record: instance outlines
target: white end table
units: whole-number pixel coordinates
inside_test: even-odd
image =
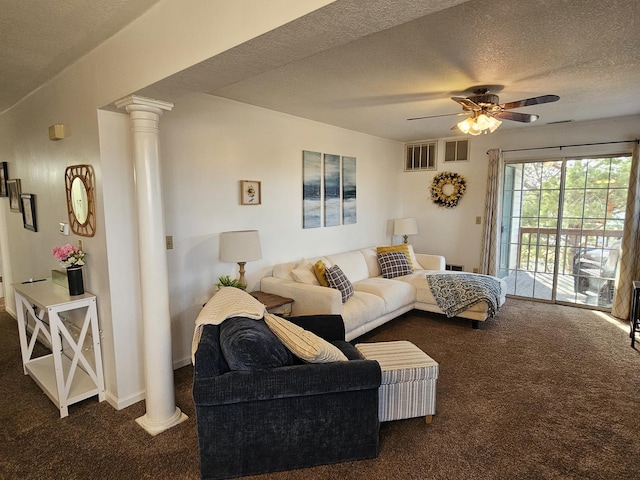
[[[15,295],[23,365],[25,375],[30,375],[59,409],[61,418],[68,416],[68,406],[97,394],[100,402],[105,399],[100,337],[95,296],[89,293],[70,297],[68,290],[47,279],[30,283],[21,283],[13,284]],[[77,338],[69,331],[61,313],[79,310],[80,319],[84,309],[84,318]],[[50,342],[52,353],[40,357],[32,358],[34,348],[39,332]],[[89,333],[93,346],[86,351],[92,353],[92,358],[86,356],[82,349]],[[33,331],[29,340],[27,337],[27,324],[33,321]],[[63,352],[63,340],[70,350]]]

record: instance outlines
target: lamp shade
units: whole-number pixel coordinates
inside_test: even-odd
[[[418,229],[417,222],[415,218],[409,217],[411,218],[400,218],[394,220],[394,235],[413,235],[418,233]]]
[[[223,232],[220,234],[219,257],[220,261],[227,262],[244,262],[258,260],[262,258],[259,234],[257,230],[246,230],[242,231],[235,231]]]

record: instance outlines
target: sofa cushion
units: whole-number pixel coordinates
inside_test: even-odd
[[[374,295],[383,299],[385,307],[385,313],[389,313],[412,304],[416,301],[416,289],[410,283],[377,277],[361,281],[354,284],[354,288],[356,292],[365,292]]]
[[[381,274],[380,266],[378,261],[376,249],[375,247],[371,247],[360,250],[366,261],[369,271],[369,278],[374,278],[380,276]]]
[[[264,370],[293,364],[293,358],[290,352],[270,329],[262,319],[257,320],[244,317],[234,317],[225,320],[220,326],[220,347],[223,355],[231,370]]]
[[[315,274],[314,267],[308,260],[302,259],[298,264],[292,271],[291,274],[294,280],[300,283],[315,285],[319,285],[320,284]]]
[[[318,260],[313,266],[314,272],[319,284],[325,287],[330,287],[326,277],[326,273],[327,267],[326,263],[322,260]]]
[[[333,255],[326,256],[332,265],[339,265],[351,282],[356,282],[369,277],[369,268],[365,258],[361,251],[357,250]]]
[[[400,276],[406,275],[412,273],[408,258],[403,252],[388,252],[386,253],[378,253],[378,259],[383,278],[390,279]]]
[[[426,271],[422,270],[423,271],[416,271],[408,275],[396,278],[395,281],[401,281],[413,285],[416,291],[416,303],[433,305],[437,306],[437,302],[433,296],[427,280]],[[469,308],[467,311],[482,312],[486,310],[486,302],[481,302]],[[454,274],[457,272],[452,272],[450,273]]]
[[[340,361],[347,361],[347,357],[335,346],[318,336],[282,318],[268,314],[265,317],[265,322],[271,330],[290,351],[299,358],[310,363],[324,363]]]
[[[412,245],[408,243],[409,259],[409,260],[413,270],[417,270],[425,268],[419,263],[416,255]]]
[[[354,293],[353,285],[338,265],[334,265],[326,270],[326,277],[330,287],[337,289],[341,292],[342,299],[342,303],[345,303]]]
[[[398,244],[400,245],[380,246],[376,247],[377,254],[392,252],[401,252],[405,254],[410,266],[412,271],[414,268],[413,263],[409,249],[409,246],[406,244]]]
[[[342,315],[345,326],[345,330],[347,337],[350,332],[388,313],[386,307],[384,299],[377,295],[361,291],[355,291],[353,296],[346,303],[342,305]],[[387,283],[391,280],[381,280]],[[360,285],[362,281],[354,285]]]
[[[273,277],[288,280],[294,280],[291,271],[296,267],[297,263],[295,262],[288,262],[286,263],[278,264],[273,266],[272,273]]]

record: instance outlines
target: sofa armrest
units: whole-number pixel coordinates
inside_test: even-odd
[[[329,393],[364,390],[378,388],[381,382],[381,372],[378,362],[371,360],[350,360],[350,361],[316,364],[294,365],[267,370],[245,371],[233,371],[217,376],[196,378],[193,387],[193,397],[196,405],[207,406],[270,400],[282,398],[317,395]]]
[[[336,314],[342,314],[342,302],[341,293],[336,289],[316,285],[312,285],[280,279],[275,277],[264,277],[261,281],[261,289],[263,292],[275,294],[293,299],[292,312],[293,315]]]
[[[446,270],[446,260],[444,256],[427,254],[416,253],[416,258],[424,270]]]

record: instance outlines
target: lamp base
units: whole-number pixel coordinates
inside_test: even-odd
[[[403,244],[408,244],[408,235],[403,235]]]
[[[246,262],[238,262],[239,268],[239,282],[246,290],[247,284],[245,277],[245,270],[244,265],[245,267]]]

